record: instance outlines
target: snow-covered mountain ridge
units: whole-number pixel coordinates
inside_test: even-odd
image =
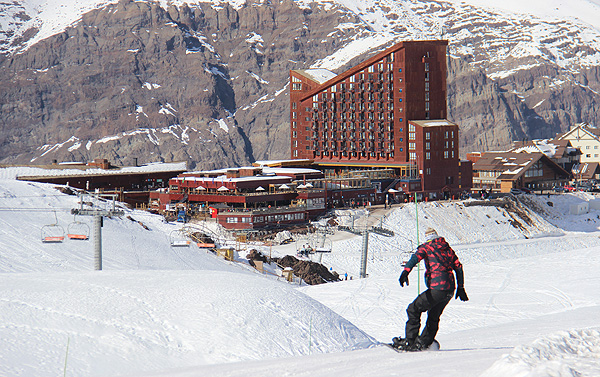
[[[532,1],[528,2],[514,1],[497,3],[489,0],[449,1],[345,0],[328,1],[295,0],[299,6],[308,8],[316,4],[326,8],[337,7],[356,14],[369,29],[358,35],[350,48],[346,48],[318,62],[316,66],[331,69],[339,68],[352,58],[369,50],[355,48],[357,44],[363,45],[366,41],[371,49],[379,47],[394,40],[411,39],[449,39],[450,51],[453,55],[467,57],[473,64],[484,67],[494,77],[511,74],[515,70],[506,70],[507,65],[511,66],[514,60],[523,62],[517,69],[528,69],[534,62],[525,63],[527,58],[552,62],[562,67],[593,66],[600,64],[600,6],[597,0],[572,0],[567,7],[561,2]],[[1,4],[0,10],[0,52],[17,52],[30,47],[41,40],[61,32],[67,27],[79,22],[84,13],[118,1],[112,0],[70,0],[62,3],[57,7],[51,0],[41,1],[32,0]],[[260,6],[265,1],[245,2],[240,0],[220,1],[175,1],[159,0],[164,9],[185,4],[200,7],[208,4],[217,9],[227,2],[237,9],[246,6]]]

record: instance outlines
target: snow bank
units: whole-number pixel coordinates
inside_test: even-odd
[[[559,377],[590,375],[600,375],[600,332],[596,329],[587,329],[567,332],[563,331],[550,336],[538,339],[529,345],[516,347],[510,354],[504,356],[483,373],[481,377],[498,377],[511,376],[515,377],[528,376],[561,376]]]
[[[0,274],[0,312],[2,316],[0,362],[0,375],[55,376],[62,373],[67,344],[69,348],[67,367],[67,375],[115,375],[197,365],[341,351],[368,347],[374,343],[370,337],[323,305],[285,284],[252,274],[211,271],[105,271],[101,272],[74,272],[58,274]]]

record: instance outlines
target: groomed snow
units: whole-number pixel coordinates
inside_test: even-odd
[[[237,253],[236,262],[227,262],[198,247],[169,247],[171,236],[182,224],[164,223],[159,216],[124,208],[126,216],[103,221],[103,271],[93,271],[93,240],[45,244],[40,241],[42,226],[57,223],[65,228],[76,219],[91,225],[89,218],[74,219],[69,209],[78,206],[77,197],[63,194],[48,185],[0,179],[0,342],[0,375],[21,376],[91,375],[174,376],[324,376],[439,375],[452,376],[599,375],[600,299],[596,291],[600,283],[600,211],[594,210],[582,215],[569,215],[570,206],[596,199],[584,193],[544,196],[520,195],[520,202],[537,209],[535,213],[519,204],[511,212],[496,206],[468,206],[461,202],[433,202],[398,206],[390,210],[377,209],[369,218],[365,209],[338,212],[338,221],[358,226],[378,224],[395,231],[393,238],[371,234],[366,279],[358,279],[362,237],[339,231],[330,236],[334,250],[321,261],[342,275],[347,272],[352,280],[315,286],[296,286],[271,275],[261,275],[243,262],[246,251],[252,247],[274,256],[296,253],[295,243],[279,246],[251,245]],[[405,254],[411,251],[427,226],[432,226],[453,245],[465,268],[468,302],[452,301],[443,313],[439,335],[442,351],[400,355],[376,344],[403,333],[406,306],[415,298],[421,277],[416,268],[411,274],[409,287],[401,288],[397,280]],[[228,237],[213,223],[192,225],[202,227],[223,245]]]

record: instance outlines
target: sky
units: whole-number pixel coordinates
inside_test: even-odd
[[[269,274],[260,274],[248,265],[244,255],[253,247],[273,256],[293,255],[304,242],[322,243],[323,237],[300,238],[288,245],[237,244],[212,222],[189,225],[212,234],[219,243],[236,247],[236,262],[227,262],[195,245],[188,247],[169,246],[181,224],[163,222],[159,216],[124,208],[124,218],[105,219],[103,229],[103,271],[94,271],[93,240],[48,244],[40,242],[44,225],[56,224],[64,228],[77,221],[91,223],[90,219],[73,217],[68,211],[78,204],[78,198],[60,193],[55,186],[0,179],[0,324],[0,375],[21,376],[266,376],[396,375],[431,376],[443,371],[447,376],[567,376],[600,374],[600,298],[596,293],[600,277],[600,213],[597,209],[578,215],[569,215],[572,204],[595,204],[595,198],[583,193],[545,196],[523,195],[512,213],[496,206],[470,206],[465,202],[429,202],[376,210],[368,217],[365,209],[337,212],[338,222],[359,227],[378,224],[395,231],[394,237],[370,236],[366,279],[359,279],[362,237],[338,230],[327,237],[333,252],[322,257],[323,264],[341,274],[348,273],[352,280],[313,286],[291,284],[276,276],[278,268],[268,267]],[[399,354],[379,345],[403,333],[406,307],[423,287],[416,269],[410,274],[410,286],[401,288],[397,282],[402,263],[430,225],[451,243],[463,264],[469,302],[452,301],[443,313],[437,338],[443,348],[437,352]]]

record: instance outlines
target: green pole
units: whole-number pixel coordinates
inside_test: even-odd
[[[309,326],[309,355],[311,354],[312,342],[312,316],[310,317]]]
[[[415,191],[415,200],[416,228],[416,233],[417,245],[420,245],[419,239],[419,235],[418,214],[417,194]],[[420,294],[420,261],[417,266],[417,285],[418,293],[416,294]]]
[[[63,376],[66,377],[67,363],[68,354],[70,341],[70,337],[68,337],[68,340],[66,349],[65,360]]]

